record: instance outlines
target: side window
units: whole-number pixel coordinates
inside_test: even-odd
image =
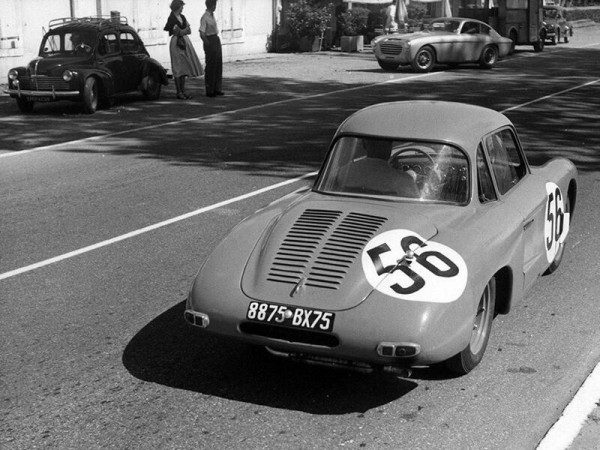
[[[98,50],[101,55],[117,53],[119,52],[119,46],[116,34],[108,33],[110,34],[105,34],[101,36],[99,43],[99,48]]]
[[[512,132],[508,129],[505,129],[490,135],[485,138],[485,145],[487,149],[493,173],[495,177],[499,192],[504,195],[507,192],[525,176],[526,172],[526,167],[520,153],[515,139]]]
[[[121,47],[124,52],[135,52],[139,50],[138,42],[135,37],[131,33],[127,32],[121,32],[120,37]]]
[[[465,22],[461,31],[461,34],[475,34],[479,33],[479,25],[475,22]]]
[[[490,27],[486,25],[480,25],[481,33],[487,35],[491,34],[490,33]]]
[[[477,172],[478,196],[481,203],[485,203],[496,200],[497,198],[494,188],[490,171],[484,156],[483,149],[480,143],[478,149],[476,158]]]

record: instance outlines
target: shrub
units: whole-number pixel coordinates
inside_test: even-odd
[[[314,6],[306,0],[298,0],[290,4],[287,14],[287,24],[292,35],[297,38],[306,37],[313,37],[322,36],[330,21],[332,16],[328,5],[320,7]]]
[[[342,35],[353,36],[363,35],[367,33],[370,10],[366,8],[356,7],[342,13],[338,16],[338,24],[341,31]]]

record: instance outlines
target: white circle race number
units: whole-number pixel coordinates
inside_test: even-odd
[[[385,232],[373,238],[365,247],[362,254],[362,264],[365,275],[370,284],[379,291],[385,294],[402,300],[447,303],[457,300],[464,291],[467,280],[467,267],[462,257],[454,250],[442,244],[431,241],[427,242],[418,234],[409,230],[397,229]],[[412,258],[408,259],[406,255],[408,251],[412,252]]]
[[[569,222],[569,215],[565,208],[564,198],[560,189],[555,183],[547,182],[546,187],[547,196],[546,203],[546,207],[544,235],[547,260],[550,264],[554,259],[561,245],[564,241],[568,232]]]

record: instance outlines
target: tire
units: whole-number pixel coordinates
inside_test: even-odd
[[[518,36],[517,32],[513,29],[514,30],[511,30],[509,37],[511,40],[512,41],[509,53],[510,54],[514,53],[518,38]]]
[[[490,334],[493,320],[495,314],[496,284],[495,278],[492,278],[486,286],[481,296],[473,322],[473,328],[469,344],[459,353],[445,362],[448,369],[458,375],[465,375],[475,368],[480,362],[486,349]]]
[[[543,274],[543,276],[549,275],[553,273],[557,270],[560,265],[564,255],[565,247],[565,242],[562,242],[552,262]],[[571,212],[570,209],[569,199],[568,195],[565,199],[565,212]],[[571,214],[569,214],[569,222],[571,219]]]
[[[433,68],[436,61],[435,52],[432,48],[428,46],[424,46],[419,49],[415,55],[411,63],[411,64],[415,72],[423,73],[430,72]]]
[[[558,44],[557,43],[557,39],[556,35],[554,36],[552,36],[551,40],[551,44],[554,45]]]
[[[569,42],[569,38],[568,33],[565,33],[564,38],[564,43],[568,43]]]
[[[146,99],[151,100],[158,100],[160,97],[161,89],[162,87],[160,81],[155,73],[150,73],[149,75],[143,78],[142,83],[143,88],[142,92]]]
[[[83,98],[84,109],[85,113],[90,114],[95,113],[98,107],[99,96],[99,92],[97,80],[93,76],[86,79],[84,87]]]
[[[384,70],[388,71],[392,71],[396,70],[399,66],[399,63],[391,62],[389,62],[378,60],[378,63],[380,67]]]
[[[16,102],[19,109],[22,113],[30,113],[33,111],[34,103],[35,102],[31,101],[21,98],[16,98]]]
[[[545,35],[541,35],[538,41],[533,44],[534,50],[536,52],[541,52],[544,50],[545,44]]]
[[[498,60],[499,54],[498,50],[495,46],[486,46],[483,50],[479,60],[479,64],[481,68],[487,69],[491,69],[495,64]]]
[[[555,38],[553,38],[553,44],[555,44],[559,43],[561,38],[561,34],[560,29],[557,29],[555,36]]]

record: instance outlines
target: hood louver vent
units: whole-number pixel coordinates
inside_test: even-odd
[[[301,214],[289,231],[278,250],[268,274],[268,281],[298,285],[301,281],[307,286],[329,289],[338,289],[351,265],[361,254],[363,248],[387,219],[383,217],[357,213],[351,213],[344,215],[339,211],[308,209]]]

